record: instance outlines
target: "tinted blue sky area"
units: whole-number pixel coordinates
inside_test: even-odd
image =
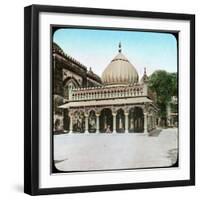
[[[177,72],[177,42],[175,38],[172,34],[151,32],[128,31],[104,30],[84,29],[80,29],[64,28],[56,31],[53,36],[53,41],[57,43],[64,51],[66,53],[76,59],[87,67],[91,67],[94,72],[101,76],[103,71],[113,58],[117,55],[118,51],[118,45],[120,41],[122,45],[122,52],[136,68],[138,72],[140,77],[143,73],[145,67],[146,67],[148,76],[149,75],[158,69],[162,69],[171,72]]]

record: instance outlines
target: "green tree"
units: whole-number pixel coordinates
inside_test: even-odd
[[[177,82],[177,73],[170,73],[170,74],[172,81],[172,96],[177,96],[178,95]]]
[[[166,110],[167,104],[171,101],[171,97],[173,96],[177,96],[177,73],[169,73],[163,70],[157,70],[150,76],[149,81],[149,86],[152,91],[156,93],[156,102],[158,106],[159,110],[159,116],[164,122],[166,126]]]

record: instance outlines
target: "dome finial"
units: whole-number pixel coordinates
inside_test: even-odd
[[[144,69],[144,75],[146,75],[146,66]]]
[[[122,49],[121,48],[121,42],[119,42],[119,51],[118,49],[119,53],[121,53]]]

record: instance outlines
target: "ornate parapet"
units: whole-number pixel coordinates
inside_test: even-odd
[[[133,84],[135,85],[124,86],[106,87],[97,87],[81,88],[77,88],[72,90],[71,93],[71,98],[68,100],[73,101],[92,100],[101,99],[105,99],[125,97],[132,97],[143,96],[147,96],[147,86],[143,84]]]

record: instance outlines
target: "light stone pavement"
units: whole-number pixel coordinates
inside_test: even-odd
[[[54,157],[55,165],[58,170],[67,171],[77,171],[100,170],[122,169],[139,168],[166,167],[168,167],[175,163],[177,159],[177,152],[178,144],[177,129],[171,129],[164,129],[158,134],[152,134],[152,136],[148,136],[143,134],[88,134],[75,134],[67,135],[69,134],[54,135]]]

